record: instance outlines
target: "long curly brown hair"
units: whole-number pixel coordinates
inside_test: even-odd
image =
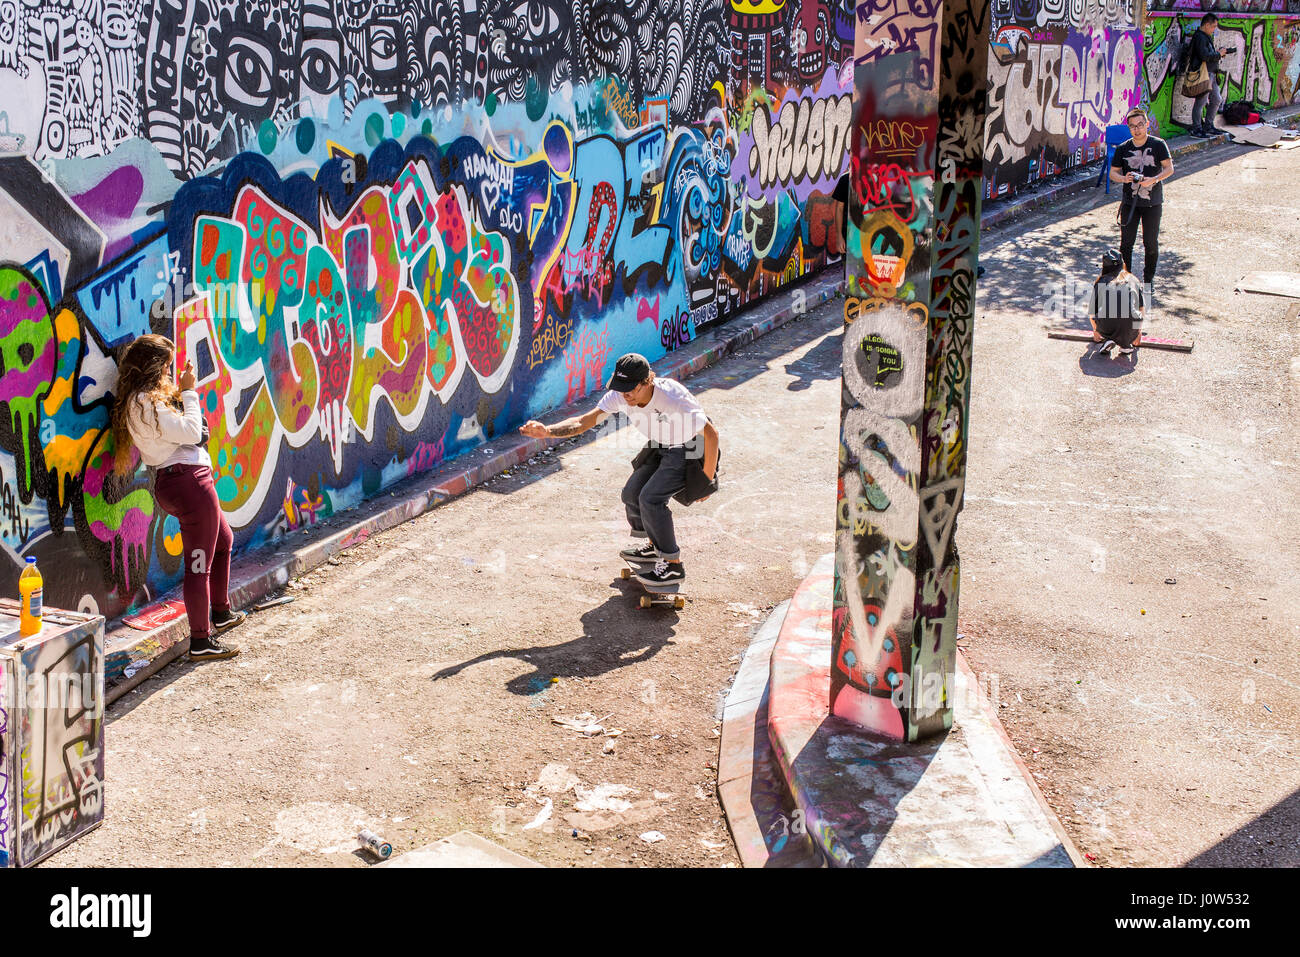
[[[178,409],[183,408],[180,390],[174,381],[174,345],[168,338],[155,334],[146,334],[136,339],[129,345],[119,361],[117,385],[114,391],[115,398],[111,416],[111,426],[114,442],[114,470],[120,475],[127,475],[132,469],[133,441],[128,427],[127,412],[138,395],[168,403]],[[156,414],[151,402],[145,406]]]

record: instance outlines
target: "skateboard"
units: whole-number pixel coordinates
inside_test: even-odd
[[[624,580],[632,580],[647,592],[640,597],[639,604],[641,608],[648,609],[657,604],[668,604],[678,611],[685,607],[685,597],[679,594],[681,582],[664,585],[650,585],[637,578],[636,574],[644,569],[652,569],[655,562],[641,562],[630,559],[622,558],[627,567],[620,570],[620,577]]]

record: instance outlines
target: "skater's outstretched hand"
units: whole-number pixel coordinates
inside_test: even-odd
[[[531,438],[544,438],[549,437],[550,433],[548,427],[542,423],[536,420],[531,420],[518,429],[524,435]]]

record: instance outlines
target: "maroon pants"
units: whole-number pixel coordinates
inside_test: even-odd
[[[183,547],[184,576],[183,593],[192,636],[198,638],[207,638],[211,632],[210,609],[229,610],[228,584],[233,534],[222,512],[209,467],[196,465],[174,465],[156,470],[155,497],[162,509],[179,520]]]

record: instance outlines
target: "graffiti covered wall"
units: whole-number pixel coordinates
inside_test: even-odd
[[[1221,17],[1213,39],[1217,48],[1231,51],[1221,61],[1221,93],[1225,104],[1246,98],[1265,110],[1300,104],[1300,0],[1231,0],[1221,0],[1213,7],[1162,1],[1158,12],[1150,15],[1145,32],[1144,95],[1159,126],[1167,135],[1177,135],[1190,126],[1193,101],[1182,95],[1177,69],[1182,52],[1196,29],[1205,10],[1213,10]]]
[[[846,0],[430,0],[375,4],[336,0],[0,1],[0,540],[11,582],[29,554],[46,568],[47,601],[116,615],[177,584],[181,573],[178,523],[155,508],[144,468],[124,482],[112,475],[108,424],[117,349],[147,330],[169,335],[196,365],[218,492],[241,549],[265,543],[321,520],[522,422],[598,389],[622,351],[658,357],[693,339],[700,327],[829,263],[834,185],[847,165],[854,7]]]
[[[992,27],[989,57],[989,107],[984,169],[986,198],[1005,196],[1030,183],[1105,156],[1105,127],[1122,121],[1127,111],[1141,102],[1142,32],[1134,24],[1134,0],[991,0]]]

